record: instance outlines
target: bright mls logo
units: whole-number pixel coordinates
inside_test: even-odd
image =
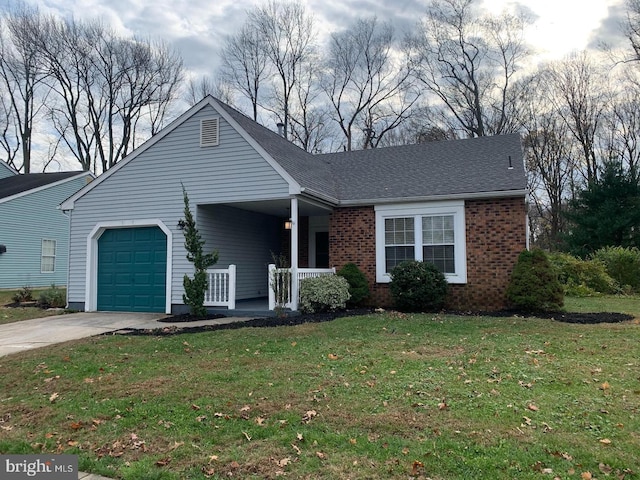
[[[0,455],[0,478],[4,480],[32,479],[51,480],[77,480],[78,476],[78,460],[76,455]]]

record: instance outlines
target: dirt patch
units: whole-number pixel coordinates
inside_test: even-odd
[[[375,309],[365,308],[333,312],[328,312],[316,314],[295,314],[283,317],[274,317],[256,318],[242,322],[235,322],[223,324],[215,324],[192,327],[182,327],[178,325],[169,325],[152,329],[128,329],[107,333],[103,335],[121,334],[126,335],[149,335],[162,336],[179,334],[243,328],[262,328],[284,326],[290,326],[331,321],[337,318],[369,314],[373,313]],[[606,312],[596,313],[549,312],[537,313],[508,310],[493,312],[441,312],[445,314],[450,314],[470,316],[517,317],[529,317],[546,318],[567,323],[589,324],[608,323],[617,323],[631,320],[635,317],[627,314]],[[164,318],[158,322],[171,323],[181,323],[199,320],[213,320],[225,317],[223,315],[213,314],[203,318],[199,317],[194,317],[188,314],[184,314]]]

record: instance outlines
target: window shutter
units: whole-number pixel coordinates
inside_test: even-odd
[[[219,118],[210,118],[201,120],[200,145],[202,147],[211,146],[215,146],[219,144]]]

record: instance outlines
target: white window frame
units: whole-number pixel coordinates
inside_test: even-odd
[[[454,239],[455,273],[444,273],[448,283],[463,284],[467,282],[466,253],[466,234],[464,200],[456,200],[454,201],[444,201],[417,203],[410,203],[375,206],[376,230],[376,282],[381,283],[388,283],[392,280],[386,270],[385,239],[385,219],[408,217],[414,217],[414,244],[415,260],[423,261],[422,217],[451,215],[454,219]]]
[[[53,239],[41,239],[41,273],[45,274],[54,273],[55,272],[57,241]],[[45,254],[45,242],[51,242],[53,246],[53,254]],[[52,259],[53,261],[51,270],[44,270],[44,262],[45,258],[48,259]]]

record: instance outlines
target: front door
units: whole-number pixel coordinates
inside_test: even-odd
[[[329,236],[328,232],[315,232],[315,262],[316,268],[329,268]]]

